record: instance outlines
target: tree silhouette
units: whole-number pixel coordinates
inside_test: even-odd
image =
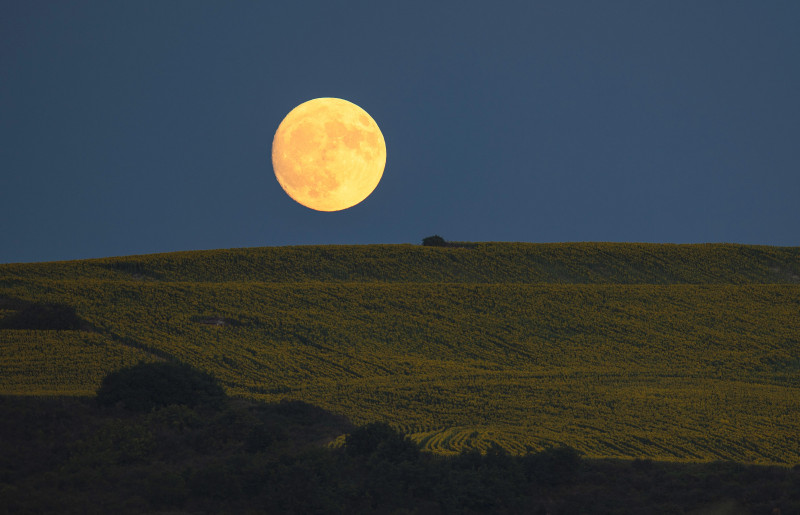
[[[379,422],[360,427],[347,436],[345,446],[347,453],[352,456],[375,456],[383,460],[392,461],[412,461],[418,457],[420,448],[403,434],[398,432],[385,423]]]
[[[447,246],[445,239],[438,235],[434,235],[422,239],[422,244],[425,246]]]
[[[97,402],[102,406],[111,406],[119,404],[131,411],[149,411],[153,408],[176,404],[194,407],[202,405],[206,406],[219,407],[225,399],[225,392],[214,377],[207,373],[194,369],[187,364],[164,362],[142,363],[113,372],[105,377],[97,393]]]
[[[49,304],[25,303],[19,310],[0,321],[0,329],[59,330],[88,330],[89,324],[80,318],[73,307],[60,304]]]

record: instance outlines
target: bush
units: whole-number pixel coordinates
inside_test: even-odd
[[[105,377],[97,393],[97,402],[102,406],[113,406],[119,404],[128,410],[140,412],[150,411],[154,408],[171,405],[183,405],[191,407],[202,406],[220,407],[225,399],[225,392],[214,377],[205,372],[199,371],[185,364],[162,362],[156,363],[142,363],[113,372]]]
[[[549,448],[537,454],[529,454],[523,457],[523,465],[527,478],[537,484],[551,486],[558,486],[572,483],[581,465],[580,452],[568,446],[563,447]]]
[[[358,428],[345,438],[345,449],[350,456],[375,456],[383,460],[395,462],[415,460],[419,454],[419,447],[402,434],[396,431],[387,424],[383,423],[373,423]]]
[[[90,325],[77,315],[73,307],[60,304],[37,304],[33,303],[22,306],[17,312],[10,315],[0,321],[0,329],[35,330],[87,330]]]
[[[422,244],[425,246],[447,246],[447,242],[442,237],[437,235],[433,235],[422,239]]]

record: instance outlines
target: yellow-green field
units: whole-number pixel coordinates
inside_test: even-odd
[[[582,244],[492,244],[461,248],[436,248],[407,245],[330,246],[219,250],[56,263],[0,265],[0,298],[69,305],[93,331],[0,330],[0,394],[91,395],[106,372],[141,360],[178,359],[215,374],[232,394],[268,400],[300,399],[347,416],[356,423],[387,420],[433,451],[447,453],[496,443],[515,453],[565,443],[590,456],[699,461],[727,459],[751,463],[800,464],[800,248],[728,245]],[[13,309],[1,309],[0,317],[13,315]],[[201,323],[222,319],[225,325]]]

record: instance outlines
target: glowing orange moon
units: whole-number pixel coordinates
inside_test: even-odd
[[[346,209],[360,203],[373,192],[382,177],[386,161],[386,148],[383,136],[376,122],[365,110],[350,102],[336,98],[317,98],[298,105],[281,122],[274,137],[272,147],[272,161],[276,178],[285,192],[297,202],[309,208],[320,211],[336,211]]]

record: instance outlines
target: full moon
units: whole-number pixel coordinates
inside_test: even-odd
[[[361,202],[373,192],[382,177],[386,161],[386,148],[383,136],[375,120],[365,110],[350,102],[336,98],[317,98],[298,105],[281,122],[275,134],[272,146],[272,162],[276,178],[285,192],[297,202],[309,208],[320,211],[337,211],[349,208]]]

